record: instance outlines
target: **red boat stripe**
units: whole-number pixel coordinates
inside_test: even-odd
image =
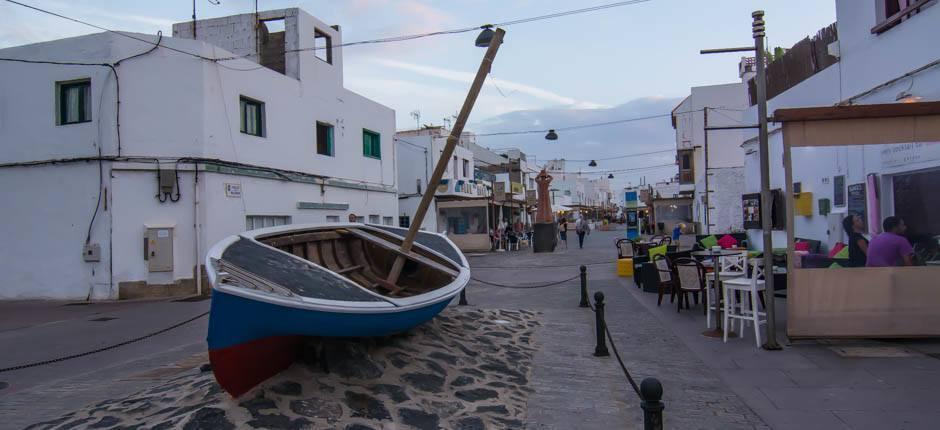
[[[252,389],[253,387],[290,366],[301,355],[304,336],[272,336],[224,348],[209,351],[210,362],[216,379],[220,386],[233,396],[237,397]]]

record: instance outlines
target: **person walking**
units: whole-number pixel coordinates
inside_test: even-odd
[[[560,238],[565,244],[567,250],[567,235],[568,227],[566,218],[562,217],[559,221],[559,232]]]
[[[883,232],[872,239],[868,246],[866,267],[912,266],[913,249],[904,235],[907,227],[901,217],[889,216],[883,220]]]
[[[587,222],[584,217],[580,217],[576,224],[576,232],[578,236],[579,245],[579,249],[583,249],[584,238],[586,234],[589,234],[590,228]]]

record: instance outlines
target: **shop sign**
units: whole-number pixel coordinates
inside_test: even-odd
[[[498,201],[502,201],[506,200],[506,195],[505,182],[495,182],[494,185],[494,200]]]
[[[537,204],[537,197],[536,190],[527,190],[526,193],[526,204],[529,205],[533,205],[533,206]]]
[[[513,194],[520,194],[524,192],[525,191],[522,183],[511,182],[511,190]]]
[[[940,160],[940,144],[936,143],[907,143],[887,145],[881,152],[882,163],[884,168],[899,167],[924,162]]]

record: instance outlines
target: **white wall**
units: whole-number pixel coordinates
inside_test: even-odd
[[[863,97],[851,99],[856,95],[867,91],[940,58],[940,46],[934,42],[940,34],[940,7],[934,5],[880,35],[872,34],[870,30],[876,23],[874,2],[859,2],[855,0],[836,0],[838,22],[840,62],[825,69],[768,101],[768,111],[771,116],[776,109],[817,106],[830,106],[846,100],[858,104],[881,103],[894,103],[898,93],[905,90],[922,97],[924,102],[940,100],[940,68],[935,67]],[[817,158],[799,162],[794,158],[794,175],[803,170],[810,175],[804,185],[820,185],[823,177],[832,177],[832,172],[844,167],[845,159],[839,160],[827,154],[819,154]],[[795,235],[828,239],[830,243],[838,240],[838,234],[829,231],[828,222],[822,217],[816,216],[811,218],[796,217]],[[771,188],[785,189],[782,143],[782,135],[777,132],[770,135]],[[750,153],[745,164],[746,192],[758,192],[760,184],[759,162],[756,143],[747,143]],[[786,231],[774,231],[774,247],[782,247],[786,242]],[[760,230],[750,230],[751,243],[760,248]],[[748,109],[745,115],[746,121],[757,121],[756,106]],[[831,196],[831,185],[818,188],[823,197]],[[832,207],[836,213],[843,213],[845,208]],[[769,128],[773,131],[781,125],[772,123]],[[752,139],[757,133],[748,133],[745,138]],[[860,182],[847,177],[847,184]],[[814,201],[821,197],[814,195]]]
[[[342,221],[349,215],[391,217],[397,225],[398,208],[394,142],[394,111],[342,87],[342,49],[334,48],[332,65],[316,58],[308,50],[297,55],[297,79],[265,68],[248,60],[225,61],[223,66],[161,48],[116,66],[120,82],[121,157],[161,157],[168,164],[181,157],[200,157],[301,172],[328,178],[330,186],[201,172],[200,179],[201,254],[222,237],[245,230],[245,215],[291,215],[293,223],[326,221],[327,215],[338,215]],[[90,289],[94,298],[116,298],[118,283],[138,280],[160,285],[192,277],[195,253],[191,164],[181,163],[181,201],[160,203],[156,200],[156,173],[151,159],[144,163],[120,163],[112,179],[110,162],[104,162],[104,185],[111,207],[98,213],[91,241],[102,245],[102,263],[84,263],[81,254],[85,233],[99,190],[96,164],[90,163],[0,169],[0,191],[14,218],[29,222],[29,227],[4,222],[4,238],[9,237],[7,249],[17,249],[17,256],[0,260],[0,298],[84,298]],[[118,156],[115,110],[116,80],[107,67],[49,65],[0,62],[0,117],[0,163],[81,157]],[[0,50],[1,57],[101,63],[111,63],[151,49],[153,45],[108,33],[103,33]],[[90,77],[92,122],[61,126],[55,124],[55,82]],[[142,258],[143,224],[175,224],[174,272],[151,274]],[[265,137],[239,133],[239,95],[265,101]],[[297,18],[287,29],[296,32],[298,48],[312,47],[314,27],[332,34],[334,46],[343,43],[339,31],[298,10],[286,10]],[[205,56],[228,57],[234,54],[200,41],[164,37],[160,44]],[[316,155],[315,122],[328,122],[334,126],[335,156]],[[381,134],[381,158],[364,157],[362,147],[363,128]],[[297,209],[298,202],[349,204],[347,211]],[[241,183],[242,198],[225,197],[225,182]],[[113,278],[109,275],[110,246],[114,245]],[[134,35],[156,42],[154,35]],[[113,223],[113,242],[109,240],[109,228]]]

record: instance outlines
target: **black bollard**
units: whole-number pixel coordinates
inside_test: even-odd
[[[596,329],[597,341],[594,356],[601,357],[609,356],[610,354],[607,348],[605,335],[606,327],[604,312],[605,305],[604,302],[604,295],[601,291],[594,294],[595,303],[596,321]]]
[[[580,269],[580,307],[589,307],[588,295],[587,290],[587,279],[586,266],[581,264]]]
[[[461,291],[460,295],[458,305],[464,306],[468,305],[468,304],[465,291],[466,291],[466,287]]]
[[[644,412],[644,430],[663,430],[663,413],[664,405],[662,401],[663,388],[660,382],[655,378],[646,378],[640,383],[641,407]]]

